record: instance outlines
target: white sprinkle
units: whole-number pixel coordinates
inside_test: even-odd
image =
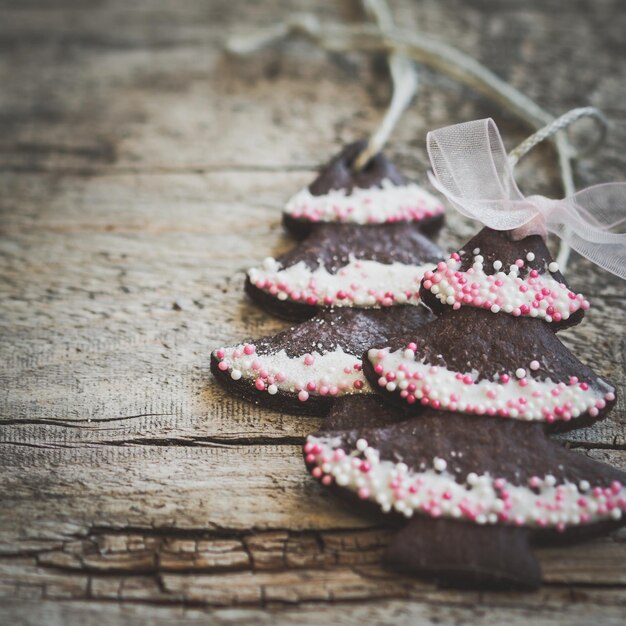
[[[368,444],[366,440],[361,438],[357,440],[356,445],[357,450],[361,451],[362,453],[368,446]]]
[[[478,255],[480,252],[480,248],[475,248],[473,251],[473,255]]]
[[[277,393],[278,389],[278,387],[274,384],[270,384],[267,388],[267,392],[271,395],[275,395]]]
[[[586,480],[582,480],[579,484],[579,489],[581,492],[585,492],[589,490],[590,488],[590,483]]]
[[[548,266],[548,270],[552,273],[558,272],[559,271],[559,267],[557,263],[553,261]]]
[[[491,310],[492,313],[497,313],[500,311],[500,307],[498,305],[494,304],[495,305],[492,305],[490,310]]]
[[[237,380],[241,379],[242,375],[242,373],[241,371],[237,369],[233,369],[231,373],[231,377],[233,380]]]
[[[435,457],[433,462],[433,466],[435,470],[441,472],[445,471],[446,467],[447,467],[447,463],[444,459],[436,457]]]
[[[535,254],[532,252],[528,252],[526,256],[526,259],[530,262],[532,262],[535,258]]]
[[[534,360],[530,362],[529,366],[531,370],[535,371],[539,369],[540,365],[538,361],[536,360]]]
[[[502,267],[502,262],[498,260],[495,260],[493,264],[493,268],[497,271],[499,271]]]
[[[515,373],[517,378],[523,379],[526,375],[526,373],[525,369],[521,368],[518,368]]]
[[[268,257],[264,259],[263,264],[264,269],[269,270],[267,271],[275,270],[277,265],[277,263],[274,258],[270,257]]]

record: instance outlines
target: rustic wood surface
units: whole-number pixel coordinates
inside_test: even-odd
[[[623,624],[626,617],[626,532],[572,548],[546,548],[538,551],[545,576],[542,590],[531,594],[459,592],[387,573],[377,563],[390,534],[338,506],[305,474],[298,446],[321,421],[265,411],[226,396],[209,376],[208,355],[213,347],[283,328],[247,302],[242,293],[243,271],[251,264],[294,245],[279,229],[280,209],[286,198],[311,178],[314,169],[345,142],[365,135],[379,119],[390,90],[382,60],[356,55],[328,55],[298,40],[241,60],[227,59],[219,48],[225,34],[275,23],[292,10],[314,9],[324,21],[363,20],[357,2],[194,0],[178,2],[108,0],[0,2],[0,148],[1,274],[0,333],[0,622],[7,624],[105,624],[211,622],[216,624],[365,623],[398,624]],[[475,56],[553,113],[588,104],[600,106],[612,120],[611,134],[601,152],[577,166],[578,185],[624,179],[626,132],[626,11],[621,1],[404,0],[392,3],[399,23],[427,30]],[[561,437],[579,452],[626,467],[624,285],[575,257],[568,272],[573,287],[586,293],[594,305],[581,326],[560,335],[576,355],[615,382],[621,393],[618,406],[604,423]],[[429,128],[489,115],[495,117],[512,147],[528,130],[504,111],[446,78],[424,71],[419,96],[393,136],[388,152],[409,173],[423,180],[427,162],[423,139]],[[518,178],[528,190],[560,193],[553,151],[544,147],[521,164]],[[451,248],[470,236],[476,227],[451,214],[442,242]]]

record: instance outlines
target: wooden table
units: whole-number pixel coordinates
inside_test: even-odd
[[[2,296],[0,483],[0,620],[5,624],[211,623],[220,624],[360,623],[409,624],[621,624],[626,617],[626,533],[572,548],[541,549],[545,585],[533,594],[458,592],[387,573],[378,564],[389,533],[339,507],[305,472],[299,450],[304,437],[322,422],[265,411],[225,395],[210,377],[207,358],[214,347],[272,332],[284,326],[255,309],[242,294],[243,270],[269,254],[275,255],[294,245],[280,229],[280,207],[342,143],[366,135],[379,119],[390,90],[383,61],[360,55],[328,55],[298,40],[243,60],[227,59],[220,47],[225,34],[275,23],[292,10],[313,9],[327,22],[363,20],[356,2],[193,0],[178,2],[64,1],[4,3],[0,11],[0,177]],[[398,22],[428,31],[467,51],[555,114],[577,105],[600,105],[614,124],[605,147],[577,168],[578,185],[624,179],[626,132],[625,10],[620,0],[596,2],[457,0],[447,2],[403,0],[393,3]],[[584,291],[594,305],[582,325],[559,336],[579,357],[615,383],[622,393],[618,406],[605,422],[562,438],[584,454],[625,467],[626,428],[623,284],[576,257],[567,271],[574,289]],[[511,146],[529,131],[511,115],[447,78],[423,71],[420,94],[393,137],[388,152],[410,175],[426,180],[425,131],[454,122],[493,115]],[[554,154],[548,146],[522,162],[518,177],[527,190],[560,194]],[[451,212],[442,243],[452,249],[478,228]]]

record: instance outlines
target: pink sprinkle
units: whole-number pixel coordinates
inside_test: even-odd
[[[370,494],[369,490],[366,488],[360,488],[357,493],[358,493],[358,497],[363,500],[365,500],[369,498]]]
[[[312,355],[308,354],[307,353],[304,357],[304,364],[308,366],[312,365],[315,361],[314,357]]]
[[[298,395],[298,399],[303,402],[307,401],[309,398],[309,394],[307,391],[303,390],[301,390]]]
[[[228,364],[224,361],[222,361],[218,364],[218,368],[220,371],[224,371],[228,369]]]
[[[263,391],[265,388],[265,383],[261,378],[257,378],[255,382],[255,384],[256,388],[260,391]]]

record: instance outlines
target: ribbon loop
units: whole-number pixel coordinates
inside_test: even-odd
[[[626,234],[609,232],[626,222],[626,183],[610,183],[592,186],[562,199],[555,200],[539,195],[525,197],[518,188],[498,128],[491,118],[449,126],[427,134],[427,145],[433,172],[428,174],[431,182],[459,212],[482,223],[495,230],[511,230],[516,240],[537,232],[545,237],[548,232],[554,233],[579,253],[598,265],[626,280]]]

